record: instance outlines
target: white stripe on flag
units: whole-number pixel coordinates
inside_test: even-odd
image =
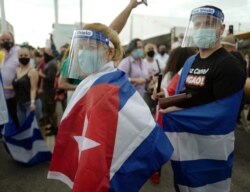
[[[75,184],[68,178],[70,177],[68,177],[64,174],[63,174],[60,172],[53,171],[49,171],[47,177],[49,179],[54,179],[59,180],[68,185],[71,189],[73,188],[73,184]]]
[[[206,159],[223,160],[227,160],[228,156],[233,152],[234,148],[234,132],[232,132],[226,135],[214,135],[206,136],[183,132],[168,132],[166,133],[171,143],[174,147],[174,152],[171,158],[173,160],[180,161],[191,160]]]
[[[42,152],[50,152],[50,151],[44,140],[37,140],[39,141],[34,141],[31,149],[29,150],[26,149],[22,147],[8,143],[6,143],[6,144],[14,159],[21,162],[26,163],[28,163],[37,153]]]
[[[129,99],[123,108],[119,111],[118,118],[117,133],[115,142],[115,146],[113,156],[112,164],[110,171],[110,181],[116,172],[127,159],[142,142],[152,131],[156,124],[153,118],[149,109],[141,97],[138,92],[135,92]]]
[[[181,185],[178,185],[181,192],[230,192],[230,187],[231,179],[229,179],[231,178],[227,179],[223,181],[211,184],[206,185],[201,187],[193,188]]]
[[[33,119],[31,126],[31,128],[25,129],[27,130],[21,132],[14,136],[12,136],[12,138],[20,141],[25,139],[30,138],[33,136],[35,128],[36,129],[40,131],[38,127],[37,120],[35,119]]]
[[[91,87],[94,82],[99,78],[104,75],[111,72],[115,71],[116,69],[111,71],[99,73],[98,74],[90,75],[83,80],[81,82],[77,87],[72,96],[65,110],[62,118],[61,121],[68,115],[71,110],[75,105],[87,92]]]

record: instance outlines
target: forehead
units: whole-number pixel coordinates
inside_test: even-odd
[[[20,48],[18,52],[20,56],[22,54],[29,55],[29,50],[26,48]]]
[[[5,33],[1,35],[0,38],[2,40],[12,40],[12,38],[10,34],[6,33]]]
[[[203,26],[210,27],[208,26],[213,27],[214,27],[221,24],[221,22],[216,18],[212,16],[193,16],[192,19],[193,25],[196,27],[200,27],[201,25]]]
[[[154,50],[154,46],[152,45],[148,45],[146,48],[149,50]]]
[[[142,48],[142,41],[137,41],[136,44],[136,48]]]

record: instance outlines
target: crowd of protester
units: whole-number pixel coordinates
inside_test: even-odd
[[[50,43],[50,47],[40,48],[34,48],[28,44],[16,45],[14,37],[9,31],[1,34],[0,39],[2,60],[1,63],[1,70],[4,92],[8,110],[10,116],[14,121],[17,128],[24,122],[30,111],[35,111],[36,117],[40,127],[46,136],[56,135],[62,114],[66,108],[72,94],[79,84],[85,77],[84,75],[79,79],[68,78],[68,66],[70,62],[69,51],[69,44],[65,43],[62,47],[57,48],[51,34]],[[183,69],[184,62],[193,55],[197,57],[195,64],[199,63],[206,64],[204,58],[200,58],[200,54],[205,54],[204,48],[212,50],[213,46],[219,49],[213,51],[226,57],[233,65],[240,64],[240,66],[235,66],[239,73],[243,70],[249,77],[249,58],[245,60],[241,54],[236,50],[236,39],[232,34],[228,34],[222,41],[217,40],[216,44],[205,47],[197,43],[197,47],[188,46],[182,49],[183,34],[180,34],[170,48],[163,44],[156,45],[153,41],[144,45],[142,40],[138,38],[131,40],[124,52],[124,57],[115,65],[118,69],[125,72],[129,81],[134,87],[147,104],[151,112],[160,125],[159,110],[157,110],[157,100],[161,97],[167,97],[176,94],[176,83],[174,80]],[[181,109],[212,103],[216,98],[206,98],[206,95],[201,99],[194,94],[194,98],[189,106],[180,105]],[[245,81],[242,72],[239,76],[239,84]],[[160,169],[156,178],[152,179],[153,182],[159,183]],[[245,104],[245,99],[243,95],[241,102],[241,109],[243,109]],[[223,21],[224,17],[220,16],[217,22],[219,26]],[[188,88],[194,92],[191,82]],[[159,90],[155,91],[159,84],[162,83]],[[217,59],[215,54],[211,56]],[[208,78],[216,78],[212,75]],[[197,105],[197,101],[202,103]],[[206,58],[210,56],[203,55]],[[163,110],[162,113],[168,113]],[[162,77],[163,81],[159,81]],[[202,101],[207,99],[210,101]],[[234,89],[239,89],[239,86]],[[213,7],[209,8],[218,9]]]

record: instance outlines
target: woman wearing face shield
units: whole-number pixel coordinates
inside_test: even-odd
[[[164,113],[163,120],[163,126],[174,147],[174,153],[172,157],[172,166],[174,173],[174,179],[177,191],[230,192],[230,181],[232,170],[232,165],[234,145],[234,130],[241,100],[243,87],[245,82],[245,74],[237,60],[226,51],[220,44],[220,38],[224,31],[224,15],[220,8],[212,6],[203,6],[192,10],[190,21],[183,40],[182,47],[199,47],[199,53],[191,57],[185,62],[177,88],[176,94],[182,93],[191,94],[192,98],[160,111]]]
[[[86,76],[77,87],[72,96],[63,115],[58,132],[48,178],[58,179],[66,183],[72,188],[74,192],[95,191],[139,191],[140,188],[156,170],[167,161],[172,153],[172,147],[165,134],[158,126],[155,122],[148,107],[139,94],[130,83],[126,74],[122,71],[114,67],[114,63],[118,61],[122,58],[123,53],[120,41],[118,35],[115,31],[100,23],[85,24],[82,30],[76,30],[73,35],[69,56],[68,77],[77,79]],[[152,139],[145,141],[145,139],[149,137]],[[137,148],[142,145],[141,149]]]

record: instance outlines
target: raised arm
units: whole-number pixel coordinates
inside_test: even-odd
[[[143,3],[142,1],[137,2],[137,0],[130,0],[129,4],[126,7],[112,22],[109,27],[116,31],[119,34],[122,30],[126,23],[129,16],[134,8],[135,8],[139,5]]]

